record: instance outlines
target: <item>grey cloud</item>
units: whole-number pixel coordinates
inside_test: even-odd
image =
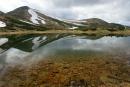
[[[52,2],[54,3],[53,4],[57,7],[63,7],[70,8],[68,7],[78,6],[91,5],[102,4],[107,3],[111,0],[105,0],[107,1],[103,0],[56,0]]]
[[[69,9],[65,8],[67,9],[63,8],[57,8],[59,9],[54,9],[49,11],[48,14],[51,14],[51,16],[56,17],[63,19],[74,19],[78,17],[77,13],[76,15],[75,12],[72,11],[72,9]]]
[[[55,8],[55,12],[57,10],[59,14],[59,15],[56,16],[60,18],[71,19],[84,19],[93,17],[97,17],[105,20],[109,22],[115,22],[124,24],[129,25],[130,25],[130,15],[129,17],[130,12],[129,8],[130,4],[130,1],[128,0],[54,0],[52,1],[53,5],[53,8]],[[64,10],[64,9],[68,9],[69,11]],[[79,9],[75,9],[77,8],[79,7]],[[62,10],[59,10],[60,9]]]

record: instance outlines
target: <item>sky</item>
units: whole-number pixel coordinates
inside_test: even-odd
[[[79,19],[96,18],[100,18],[106,21],[111,22],[122,23],[120,24],[130,25],[130,9],[129,11],[130,5],[130,0],[0,0],[0,11],[7,12],[8,12],[15,9],[16,8],[23,6],[28,6],[30,7],[38,10],[45,14],[49,15],[50,16],[62,19]]]

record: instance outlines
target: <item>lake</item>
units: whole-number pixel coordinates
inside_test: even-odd
[[[0,39],[0,75],[1,73],[0,79],[1,87],[5,86],[12,87],[17,87],[21,86],[26,87],[82,87],[118,87],[129,87],[130,85],[130,36],[126,37],[116,36],[93,36],[79,35],[57,34],[46,34],[44,35],[23,35],[1,36]]]

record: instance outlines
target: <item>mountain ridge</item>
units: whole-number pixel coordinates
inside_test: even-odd
[[[75,29],[88,30],[90,29],[94,30],[99,28],[103,29],[107,29],[112,31],[113,30],[124,30],[125,28],[125,26],[120,24],[114,23],[109,23],[101,19],[97,18],[92,18],[80,20],[70,21],[66,20],[68,21],[61,20],[54,18],[51,17],[42,13],[41,12],[31,8],[27,6],[24,6],[17,8],[12,11],[11,11],[7,13],[0,12],[0,21],[3,21],[7,26],[4,28],[11,30],[9,29],[16,30],[17,28],[21,29],[25,29],[28,28],[26,29],[42,30],[54,29],[55,30],[70,29],[74,30]]]

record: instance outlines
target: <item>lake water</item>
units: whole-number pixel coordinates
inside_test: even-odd
[[[100,37],[90,36],[86,36],[80,35],[82,36],[70,35],[45,35],[41,36],[33,35],[24,35],[20,36],[15,36],[1,37],[0,40],[1,50],[0,48],[1,53],[0,58],[1,56],[1,62],[10,63],[16,62],[16,60],[19,60],[19,62],[27,56],[31,56],[33,58],[44,58],[50,56],[54,57],[55,56],[62,56],[64,57],[65,55],[70,56],[76,55],[74,56],[89,56],[90,54],[94,55],[95,54],[103,55],[104,54],[116,55],[117,57],[120,56],[124,56],[129,57],[130,55],[130,37],[124,37],[108,36]]]
[[[120,60],[123,62],[119,62],[127,65],[125,66],[129,66],[130,64],[130,36],[126,37],[108,36],[99,37],[95,36],[77,35],[69,35],[65,34],[59,35],[61,34],[51,35],[47,34],[45,35],[25,35],[5,36],[1,36],[0,39],[0,69],[2,74],[4,69],[7,66],[16,66],[20,64],[24,64],[24,65],[28,64],[32,64],[41,61],[47,60],[51,61],[51,60],[55,62],[60,60],[61,61],[57,63],[62,63],[62,61],[68,61],[72,63],[76,60],[76,61],[80,61],[82,63],[87,60],[88,62],[88,59],[93,58],[96,60],[95,58],[99,58],[99,60],[103,58],[104,59]],[[88,64],[84,65],[87,66],[87,65]]]

